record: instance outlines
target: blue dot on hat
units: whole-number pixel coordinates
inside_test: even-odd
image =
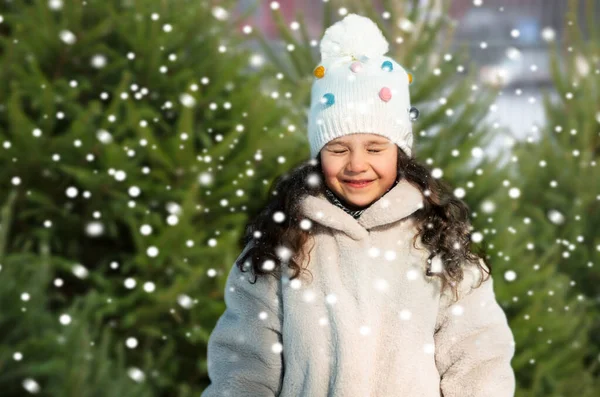
[[[325,104],[326,106],[330,106],[334,104],[335,103],[335,99],[334,94],[330,93],[325,93],[327,94],[324,94],[321,100],[321,102]]]
[[[387,60],[383,62],[381,66],[382,69],[388,71],[392,71],[393,69],[393,65],[391,61]]]

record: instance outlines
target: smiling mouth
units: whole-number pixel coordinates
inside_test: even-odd
[[[351,187],[364,187],[369,185],[374,181],[372,180],[368,181],[357,182],[353,181],[344,181],[344,183]]]

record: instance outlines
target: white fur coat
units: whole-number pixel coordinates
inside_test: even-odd
[[[417,231],[410,215],[423,206],[421,191],[402,179],[395,187],[368,208],[357,220],[321,196],[307,196],[301,204],[303,216],[323,226],[316,235],[308,266],[311,274],[290,282],[285,271],[278,281],[273,276],[259,277],[256,284],[250,284],[251,273],[243,273],[234,265],[229,273],[225,293],[226,310],[217,323],[208,342],[208,372],[211,382],[201,397],[232,396],[331,397],[514,397],[515,378],[511,363],[515,350],[515,342],[504,312],[496,301],[491,276],[477,288],[480,272],[472,265],[466,268],[459,301],[454,303],[450,290],[440,297],[440,279],[425,275],[428,253],[417,238],[417,250],[412,245],[412,238]]]

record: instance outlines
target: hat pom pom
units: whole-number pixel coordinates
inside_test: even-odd
[[[357,58],[365,54],[369,58],[381,56],[387,53],[389,49],[389,45],[383,34],[376,24],[371,19],[355,14],[349,14],[342,20],[335,23],[326,30],[320,44],[321,59],[324,60],[330,58],[348,56],[353,56]]]

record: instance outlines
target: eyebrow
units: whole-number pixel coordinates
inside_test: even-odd
[[[366,142],[366,145],[376,144],[377,145],[382,145],[389,144],[389,142],[385,141],[369,140],[371,141]],[[348,146],[348,144],[343,142],[332,142],[327,145],[341,145]]]

